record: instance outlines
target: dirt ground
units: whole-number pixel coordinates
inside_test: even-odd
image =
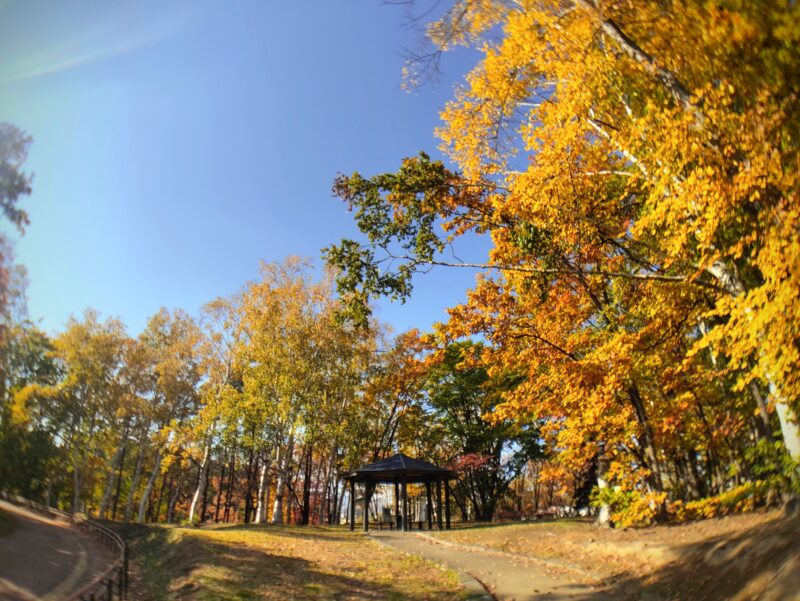
[[[55,601],[65,598],[104,572],[113,559],[106,550],[85,534],[58,522],[1,501],[0,508],[14,520],[14,528],[0,538],[0,601]]]
[[[668,526],[620,530],[600,528],[586,521],[555,521],[467,527],[441,533],[431,533],[448,541],[521,556],[547,559],[593,573],[604,582],[606,591],[616,599],[665,599],[800,600],[800,518],[787,518],[776,510]]]

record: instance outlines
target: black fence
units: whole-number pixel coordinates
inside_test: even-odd
[[[14,504],[36,512],[49,518],[67,523],[73,528],[89,535],[108,550],[114,558],[104,572],[75,592],[71,594],[63,601],[110,601],[127,599],[128,585],[128,551],[125,543],[120,536],[107,528],[96,522],[37,503],[21,497],[0,491],[0,498]]]

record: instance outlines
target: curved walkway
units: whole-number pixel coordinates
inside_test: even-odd
[[[104,548],[96,544],[92,538],[60,522],[52,520],[7,503],[0,500],[0,509],[13,516],[17,526],[12,532],[0,539],[0,601],[56,601],[64,598],[104,571],[113,559]]]
[[[408,553],[416,554],[461,573],[465,573],[477,580],[499,601],[527,601],[598,600],[606,598],[602,591],[588,583],[584,577],[566,570],[548,566],[520,557],[500,556],[480,552],[476,549],[436,542],[427,537],[410,533],[378,531],[370,534],[383,543]]]

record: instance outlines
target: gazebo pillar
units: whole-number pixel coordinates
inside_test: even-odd
[[[432,508],[431,489],[431,485],[430,481],[425,481],[426,495],[426,510],[428,526],[428,530],[432,530]]]
[[[408,506],[407,487],[407,483],[405,478],[403,478],[402,485],[402,502],[403,510],[402,523],[402,527],[403,531],[409,531]]]
[[[399,483],[396,478],[394,481],[394,511],[396,527],[398,530],[401,528],[400,509],[399,487]]]
[[[445,511],[446,529],[451,529],[450,504],[450,492],[449,481],[445,479]]]
[[[354,532],[355,524],[354,525],[355,517],[355,479],[351,479],[350,484],[349,513],[350,514],[349,525],[350,530]]]
[[[369,506],[371,494],[371,485],[369,482],[365,482],[364,487],[364,504],[363,525],[363,529],[365,532],[369,530]]]
[[[441,480],[437,480],[436,484],[437,504],[437,515],[438,529],[441,530],[443,529],[443,508],[442,499]]]

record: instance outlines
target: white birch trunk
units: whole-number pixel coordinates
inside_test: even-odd
[[[605,459],[601,458],[598,459],[597,480],[598,489],[602,490],[608,488],[608,483],[605,478],[607,467]],[[610,507],[606,504],[604,504],[599,507],[597,523],[602,526],[610,526]]]
[[[776,412],[778,416],[785,445],[791,457],[796,461],[800,461],[800,429],[798,426],[797,416],[785,401],[779,397],[778,389],[770,378],[769,383],[770,394],[775,400]]]
[[[259,478],[257,501],[256,516],[255,522],[258,524],[262,524],[266,522],[266,515],[267,511],[266,504],[266,492],[265,488],[268,483],[266,478],[270,465],[270,460],[265,458],[262,463]]]
[[[136,464],[130,487],[126,501],[126,506],[124,516],[124,521],[129,523],[132,517],[135,494],[138,489],[141,475],[142,458],[144,450],[144,445],[140,442],[139,451],[138,451]]]
[[[771,395],[774,401],[780,424],[782,437],[786,448],[792,458],[800,462],[800,431],[797,416],[793,410],[782,397],[779,387],[770,374],[766,374],[765,378]],[[716,278],[729,294],[735,298],[744,294],[744,287],[735,274],[730,271],[722,261],[716,261],[707,271]]]
[[[137,523],[141,524],[145,524],[145,514],[150,495],[152,491],[154,484],[160,470],[161,456],[161,449],[158,448],[154,466],[144,491],[140,500],[138,514]]]
[[[287,445],[280,462],[278,477],[276,488],[276,494],[271,523],[275,525],[279,525],[283,523],[283,505],[284,491],[288,478],[288,470],[293,452],[294,440],[294,433],[292,429]]]
[[[192,499],[189,514],[189,524],[193,523],[197,504],[206,484],[208,473],[208,469],[211,443],[209,442],[206,446],[200,470],[200,475],[197,486]]]
[[[113,492],[116,472],[119,469],[125,447],[127,443],[127,433],[125,433],[121,442],[114,455],[109,469],[105,488],[99,510],[99,518],[105,519],[111,500]]]

